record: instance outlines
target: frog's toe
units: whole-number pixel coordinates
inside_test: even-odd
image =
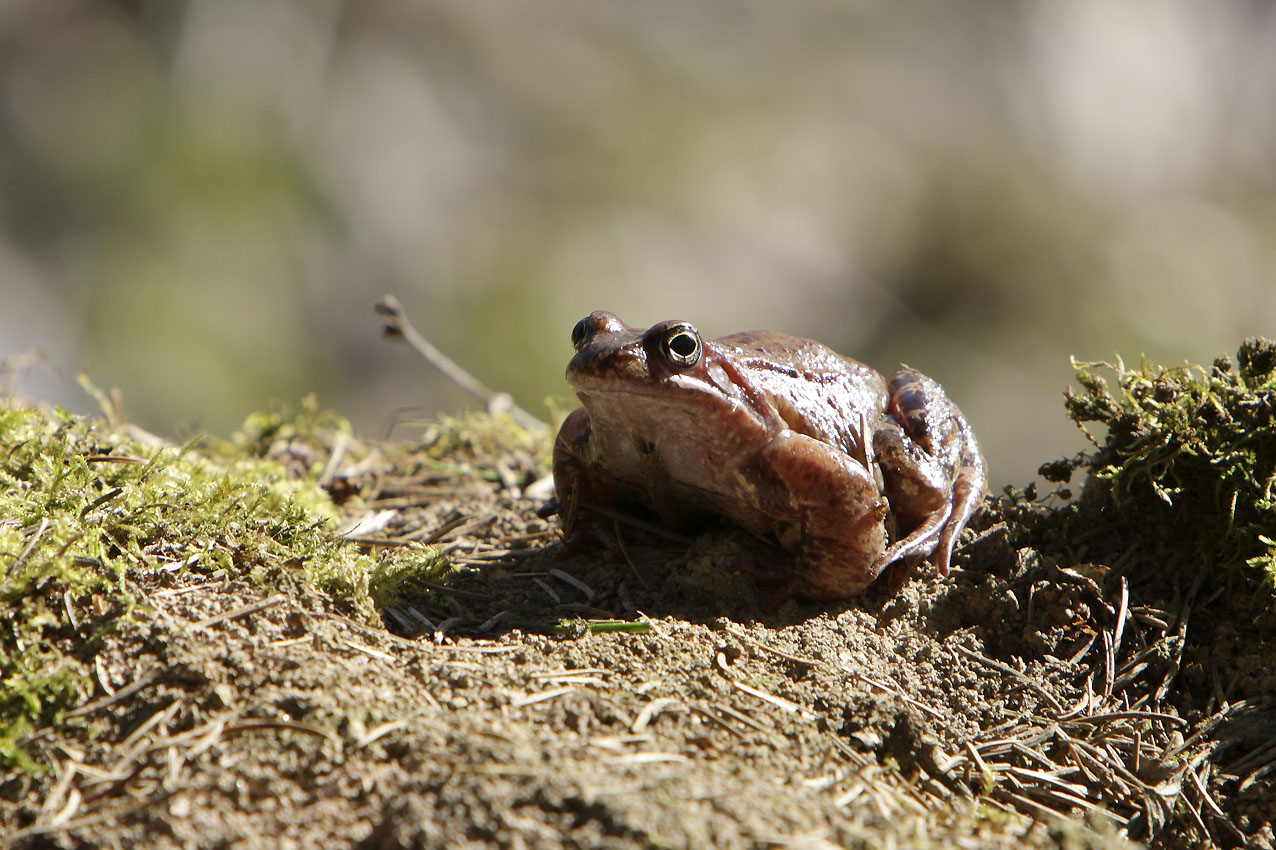
[[[921,555],[913,555],[898,560],[886,567],[882,574],[886,583],[889,594],[893,595],[898,593],[906,583],[921,559]]]
[[[955,544],[956,534],[960,527],[955,528],[950,524],[944,531],[933,555],[933,562],[940,576],[946,577],[949,573],[952,553]]]

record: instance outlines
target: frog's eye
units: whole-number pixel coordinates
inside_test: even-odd
[[[588,317],[580,319],[573,328],[571,334],[571,341],[574,349],[579,350],[585,342],[588,335]]]
[[[702,354],[702,347],[700,337],[693,327],[687,324],[680,324],[672,327],[667,331],[662,341],[661,351],[665,359],[672,365],[679,368],[690,368],[696,365]]]

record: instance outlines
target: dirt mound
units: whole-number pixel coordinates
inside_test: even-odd
[[[1076,501],[1015,492],[989,499],[962,539],[952,574],[941,580],[925,565],[895,594],[882,582],[842,605],[777,604],[758,577],[759,562],[783,572],[788,555],[728,528],[710,529],[686,545],[623,526],[610,545],[567,554],[528,491],[544,474],[548,439],[484,417],[431,424],[419,445],[362,443],[311,410],[298,417],[265,416],[234,444],[157,448],[102,422],[83,422],[11,406],[1,422],[10,518],[0,525],[6,616],[0,799],[5,847],[953,847],[1272,846],[1276,671],[1253,625],[1253,589],[1201,563],[1201,549],[1176,536],[1175,510],[1126,510],[1111,488],[1092,483]],[[316,481],[339,512],[344,539],[317,518]],[[1050,471],[1062,480],[1077,466],[1112,462],[1112,451]]]

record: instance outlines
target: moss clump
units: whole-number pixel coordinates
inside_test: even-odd
[[[136,439],[127,429],[57,411],[48,412],[0,404],[0,767],[33,767],[17,743],[33,728],[63,723],[67,710],[95,696],[96,686],[89,674],[96,645],[109,633],[128,629],[150,617],[137,590],[189,574],[227,577],[283,587],[300,584],[320,588],[351,613],[371,621],[377,617],[369,585],[374,573],[389,570],[334,532],[335,509],[316,478],[330,452],[321,450],[319,435],[342,426],[305,405],[295,421],[274,413],[256,415],[237,443],[193,442],[181,447]],[[290,464],[309,445],[315,463]],[[434,557],[428,559],[436,573],[446,567]],[[419,551],[386,556],[420,559]]]
[[[1200,562],[1248,585],[1261,601],[1258,613],[1271,620],[1276,594],[1276,342],[1252,338],[1241,345],[1235,363],[1228,357],[1218,358],[1210,369],[1188,365],[1168,368],[1142,363],[1138,369],[1128,369],[1119,360],[1115,363],[1074,363],[1081,392],[1067,392],[1067,412],[1085,431],[1087,423],[1099,423],[1107,428],[1101,442],[1087,431],[1100,450],[1090,461],[1093,483],[1105,489],[1118,513],[1143,513],[1169,509],[1175,534],[1195,545]],[[1052,480],[1058,480],[1066,470],[1051,468]],[[1107,371],[1114,379],[1114,386],[1100,373]]]
[[[406,547],[391,549],[369,575],[367,589],[377,609],[383,611],[398,605],[406,599],[416,598],[427,593],[430,584],[442,581],[451,566],[447,558],[435,548],[414,543]]]
[[[549,468],[548,433],[522,428],[507,414],[466,413],[454,416],[443,415],[425,424],[420,444],[427,456],[449,468],[461,469],[495,481],[495,474],[481,465],[495,458],[517,453],[540,458],[542,467]]]

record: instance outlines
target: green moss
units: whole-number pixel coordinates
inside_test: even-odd
[[[433,547],[414,544],[389,550],[367,577],[367,592],[379,611],[398,604],[405,599],[418,598],[428,593],[428,584],[440,582],[451,567],[446,556]]]
[[[319,410],[316,397],[312,394],[302,399],[299,407],[295,412],[277,401],[267,410],[251,413],[232,438],[231,443],[237,453],[245,453],[258,457],[267,456],[272,448],[281,442],[289,444],[301,443],[313,449],[321,447],[325,438],[332,433],[340,432],[350,436],[351,428],[347,420],[332,410]]]
[[[1093,481],[1105,489],[1117,513],[1168,511],[1177,536],[1196,548],[1201,563],[1245,584],[1259,601],[1259,613],[1270,618],[1276,598],[1276,425],[1276,342],[1252,338],[1241,345],[1235,362],[1222,356],[1209,369],[1191,365],[1167,368],[1144,363],[1137,369],[1127,369],[1123,363],[1074,363],[1081,391],[1067,393],[1067,412],[1083,429],[1096,422],[1107,429],[1100,439],[1090,436],[1100,450],[1090,461]],[[1070,470],[1050,468],[1051,480],[1062,480]]]
[[[316,479],[330,452],[322,444],[348,425],[307,402],[293,418],[277,410],[255,415],[231,442],[196,441],[177,447],[138,441],[124,428],[58,411],[46,412],[10,406],[0,407],[0,684],[0,766],[32,767],[17,743],[33,728],[63,722],[66,711],[94,697],[96,686],[89,674],[94,644],[106,632],[127,629],[150,616],[135,590],[163,573],[216,575],[287,587],[303,584],[320,589],[351,614],[373,621],[387,568],[334,532],[336,509]],[[436,574],[447,567],[444,559],[427,559]],[[418,552],[388,555],[388,559],[405,559]]]
[[[542,460],[547,469],[549,462],[549,442],[546,434],[526,430],[505,414],[468,413],[457,416],[442,416],[426,424],[421,443],[429,457],[450,468],[466,468],[469,462],[503,456],[512,451],[523,452]]]

